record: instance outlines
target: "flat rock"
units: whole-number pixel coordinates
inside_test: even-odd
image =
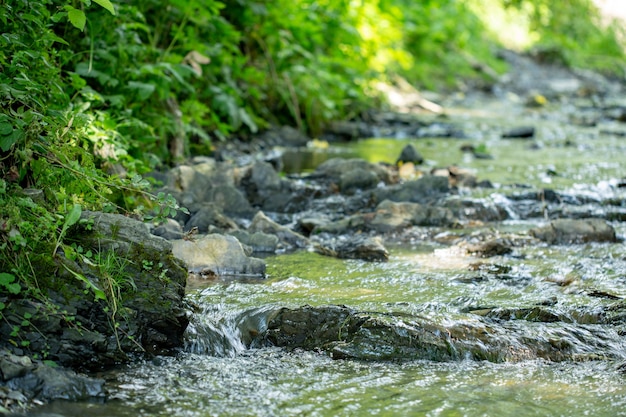
[[[617,240],[614,228],[608,224],[605,220],[599,219],[558,219],[551,222],[546,226],[529,230],[531,235],[541,240],[551,244],[565,244],[595,242],[616,242]]]

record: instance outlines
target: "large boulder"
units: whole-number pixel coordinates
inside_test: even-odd
[[[617,238],[614,228],[605,221],[601,219],[558,219],[551,222],[546,226],[529,230],[531,235],[541,240],[551,244],[565,244],[595,242],[616,242]]]
[[[172,242],[174,255],[184,261],[187,265],[189,272],[197,276],[211,277],[229,275],[264,276],[266,266],[263,260],[247,256],[242,245],[235,237],[216,234],[210,234],[191,240],[178,240]]]
[[[99,369],[126,361],[129,354],[170,354],[183,345],[183,334],[188,323],[187,311],[183,302],[187,274],[180,261],[172,256],[172,243],[151,233],[146,224],[121,215],[92,212],[83,212],[80,222],[67,233],[66,241],[72,241],[72,245],[61,245],[53,259],[38,264],[39,273],[37,279],[45,292],[46,302],[16,297],[4,300],[3,320],[0,324],[0,342],[9,350],[19,345],[19,351],[49,359],[61,365],[77,369]],[[20,332],[15,333],[16,325]]]
[[[268,316],[256,330],[247,332],[255,335],[249,344],[256,346],[277,346],[327,352],[334,359],[349,358],[363,360],[407,360],[422,359],[436,361],[470,360],[498,362],[515,362],[540,358],[552,361],[572,360],[589,354],[586,346],[597,346],[596,355],[609,355],[608,348],[598,345],[596,338],[601,337],[601,330],[595,331],[591,329],[583,335],[577,328],[547,328],[538,334],[532,323],[523,323],[506,327],[482,321],[479,316],[468,320],[442,325],[420,316],[404,314],[400,315],[367,312],[360,312],[344,306],[305,306],[296,308],[282,308],[269,312]]]

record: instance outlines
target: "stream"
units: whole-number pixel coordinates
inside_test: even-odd
[[[475,416],[508,415],[524,416],[623,415],[626,405],[626,377],[620,367],[626,360],[625,327],[597,319],[626,298],[626,252],[623,242],[517,246],[512,253],[483,259],[463,254],[443,242],[446,235],[463,235],[496,229],[500,232],[522,232],[547,223],[543,217],[521,219],[513,217],[503,222],[432,231],[417,227],[415,233],[385,240],[391,258],[385,263],[338,259],[303,251],[267,256],[267,280],[228,278],[194,283],[188,287],[188,300],[194,314],[187,333],[185,350],[176,357],[158,357],[97,375],[106,379],[110,398],[104,403],[52,403],[36,411],[66,416],[170,416],[193,417],[222,416]],[[498,102],[481,102],[468,109],[450,110],[448,119],[432,116],[431,125],[453,123],[465,133],[464,138],[412,137],[375,138],[285,153],[285,170],[290,173],[307,173],[330,156],[358,157],[373,162],[394,163],[405,144],[413,144],[425,158],[425,169],[456,165],[473,171],[479,180],[489,180],[495,188],[460,189],[460,195],[498,203],[514,192],[546,188],[586,198],[589,211],[601,214],[609,207],[623,209],[626,193],[624,183],[625,125],[609,120],[593,126],[575,124],[571,120],[589,108],[582,105],[560,105],[552,110],[535,111],[515,104],[503,109]],[[248,330],[262,328],[271,309],[298,306],[346,305],[357,310],[379,314],[416,315],[443,326],[475,322],[487,311],[498,309],[507,313],[547,305],[561,320],[517,320],[514,316],[492,321],[506,339],[508,333],[563,341],[574,347],[578,360],[555,362],[539,359],[498,363],[468,360],[441,362],[425,360],[385,361],[334,360],[325,352],[271,347],[247,348],[244,336]],[[535,139],[501,139],[501,132],[522,125],[536,127]],[[476,158],[459,150],[464,143],[470,143],[491,155],[492,159]],[[626,233],[625,223],[610,221],[621,241]],[[584,344],[585,335],[594,335],[595,345]]]

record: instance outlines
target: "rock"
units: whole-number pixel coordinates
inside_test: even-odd
[[[382,165],[371,163],[359,158],[348,159],[338,158],[332,158],[319,165],[311,176],[313,178],[318,178],[330,180],[337,184],[341,184],[341,176],[347,173],[357,170],[362,173],[366,171],[369,172],[368,178],[372,177],[371,173],[377,177],[376,183],[381,182],[388,184],[392,182],[393,177],[390,171]]]
[[[183,235],[183,229],[179,222],[173,219],[166,219],[166,222],[156,227],[152,230],[152,234],[161,237],[165,239],[170,240],[182,239]]]
[[[19,356],[11,354],[4,350],[0,359],[0,376],[4,382],[15,378],[23,376],[34,369],[34,365],[30,358],[26,356]]]
[[[453,215],[464,220],[476,220],[486,222],[501,221],[511,218],[511,212],[507,209],[510,204],[507,200],[503,199],[507,206],[503,206],[503,201],[488,201],[485,199],[478,199],[462,198],[458,196],[451,196],[444,201],[444,206],[452,211]]]
[[[402,150],[400,155],[396,161],[396,164],[409,162],[418,165],[423,163],[424,159],[422,156],[412,144],[407,144]]]
[[[368,261],[388,261],[389,254],[380,237],[373,237],[358,235],[356,236],[351,236],[346,239],[341,240],[319,245],[315,248],[316,252],[326,255],[346,259],[360,259]]]
[[[439,207],[406,202],[396,202],[385,200],[378,205],[369,225],[371,229],[381,233],[400,230],[412,226],[449,226],[454,225],[456,221],[449,210],[444,208]]]
[[[326,127],[325,134],[341,140],[352,140],[364,137],[370,136],[371,129],[363,122],[343,121],[336,121],[331,123]]]
[[[269,143],[273,145],[296,147],[302,147],[306,145],[310,138],[298,130],[290,126],[281,126],[272,128],[262,133],[260,136],[263,142]]]
[[[502,133],[502,138],[517,138],[524,139],[533,138],[535,135],[535,128],[531,126],[524,126],[520,127],[514,128]]]
[[[544,227],[536,228],[530,230],[531,235],[541,240],[551,244],[565,244],[595,242],[617,242],[616,235],[614,228],[605,221],[600,219],[558,219],[553,221],[548,225]]]
[[[533,330],[526,332],[520,327],[503,328],[482,322],[480,318],[457,322],[444,326],[430,321],[423,317],[406,314],[401,315],[359,312],[343,306],[305,306],[297,308],[281,308],[268,313],[265,326],[261,327],[250,345],[255,346],[275,346],[327,352],[333,359],[384,360],[410,360],[421,359],[434,361],[483,360],[494,362],[514,362],[541,358],[552,361],[570,360],[583,353],[577,348],[580,342],[584,348],[586,343],[594,344],[595,338],[600,337],[602,330],[591,331],[583,335],[575,328],[547,328],[539,335]],[[576,345],[569,340],[577,340]]]
[[[16,384],[23,383],[33,383],[33,388],[37,391],[36,397],[41,400],[48,401],[61,399],[74,401],[81,400],[99,398],[104,398],[105,394],[103,387],[104,385],[104,380],[91,378],[79,375],[72,371],[63,369],[53,368],[49,366],[41,365],[33,373],[24,377],[28,381],[16,381]]]
[[[426,175],[416,180],[390,186],[373,190],[372,195],[375,202],[380,202],[387,200],[398,202],[403,202],[426,203],[433,202],[443,197],[448,194],[450,190],[447,178],[430,175]]]
[[[235,237],[216,234],[210,234],[191,240],[181,240],[173,241],[173,254],[187,264],[188,271],[196,275],[207,277],[230,275],[240,275],[265,276],[265,262],[259,259],[246,256],[242,245]]]
[[[204,234],[213,232],[216,228],[219,232],[235,230],[239,228],[234,221],[223,214],[219,208],[212,204],[205,204],[205,205],[192,215],[192,216],[185,224],[185,231],[189,231],[196,227],[199,233]],[[182,235],[178,238],[182,240]]]
[[[98,212],[83,211],[81,215],[81,220],[87,224],[91,224],[94,233],[82,233],[82,240],[90,246],[96,248],[100,251],[116,251],[121,254],[128,253],[135,247],[140,247],[147,252],[160,254],[171,252],[171,243],[160,237],[151,234],[148,225],[139,221],[117,214],[113,214]]]
[[[353,194],[357,191],[370,189],[376,187],[380,180],[377,174],[371,170],[356,168],[342,173],[339,178],[339,190],[344,194]]]
[[[494,238],[482,242],[464,245],[466,251],[470,254],[484,258],[507,254],[512,252],[511,244],[504,239],[500,238]]]
[[[25,316],[30,317],[27,325],[20,328],[19,339],[28,346],[17,350],[46,357],[60,365],[80,369],[99,369],[126,361],[129,353],[150,353],[167,354],[183,344],[182,337],[188,321],[183,301],[187,273],[171,253],[172,244],[164,239],[151,234],[147,224],[119,215],[84,211],[80,222],[68,231],[67,237],[87,254],[79,256],[68,246],[64,246],[46,268],[51,272],[40,276],[42,286],[44,278],[49,303],[43,304],[35,300],[15,299],[5,302],[3,313],[6,320],[0,323],[0,341],[5,342],[8,349],[18,345],[11,334],[14,325],[23,321]]]
[[[313,232],[324,232],[336,234],[346,233],[349,231],[374,231],[380,233],[385,233],[402,230],[412,226],[451,226],[457,223],[450,210],[435,206],[404,202],[398,203],[386,200],[379,204],[373,213],[362,213],[346,217],[340,220],[320,225]]]
[[[239,183],[239,185],[244,191],[249,201],[252,205],[266,209],[265,204],[276,198],[276,194],[284,192],[288,198],[290,191],[290,186],[289,182],[283,181],[270,163],[261,161],[257,161],[248,168]]]
[[[280,241],[288,248],[304,248],[309,246],[309,240],[301,234],[293,231],[287,227],[280,225],[269,218],[262,212],[258,212],[253,219],[248,229],[249,232],[260,232],[277,236]]]
[[[209,202],[219,209],[228,216],[234,217],[251,218],[256,212],[248,201],[245,195],[238,189],[234,186],[230,185],[217,185],[209,190],[204,201]]]
[[[244,245],[251,247],[253,252],[273,253],[278,249],[279,240],[277,236],[259,232],[252,233],[242,230],[236,230],[229,233],[230,235],[235,237]]]

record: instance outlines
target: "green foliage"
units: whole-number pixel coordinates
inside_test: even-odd
[[[625,36],[623,25],[618,22],[602,22],[601,16],[594,2],[590,0],[573,0],[561,3],[557,3],[546,0],[503,0],[503,5],[526,11],[529,15],[532,29],[539,35],[539,39],[533,48],[535,54],[539,58],[549,62],[581,68],[589,68],[613,74],[623,74],[623,64],[625,56],[623,42],[619,41]]]

